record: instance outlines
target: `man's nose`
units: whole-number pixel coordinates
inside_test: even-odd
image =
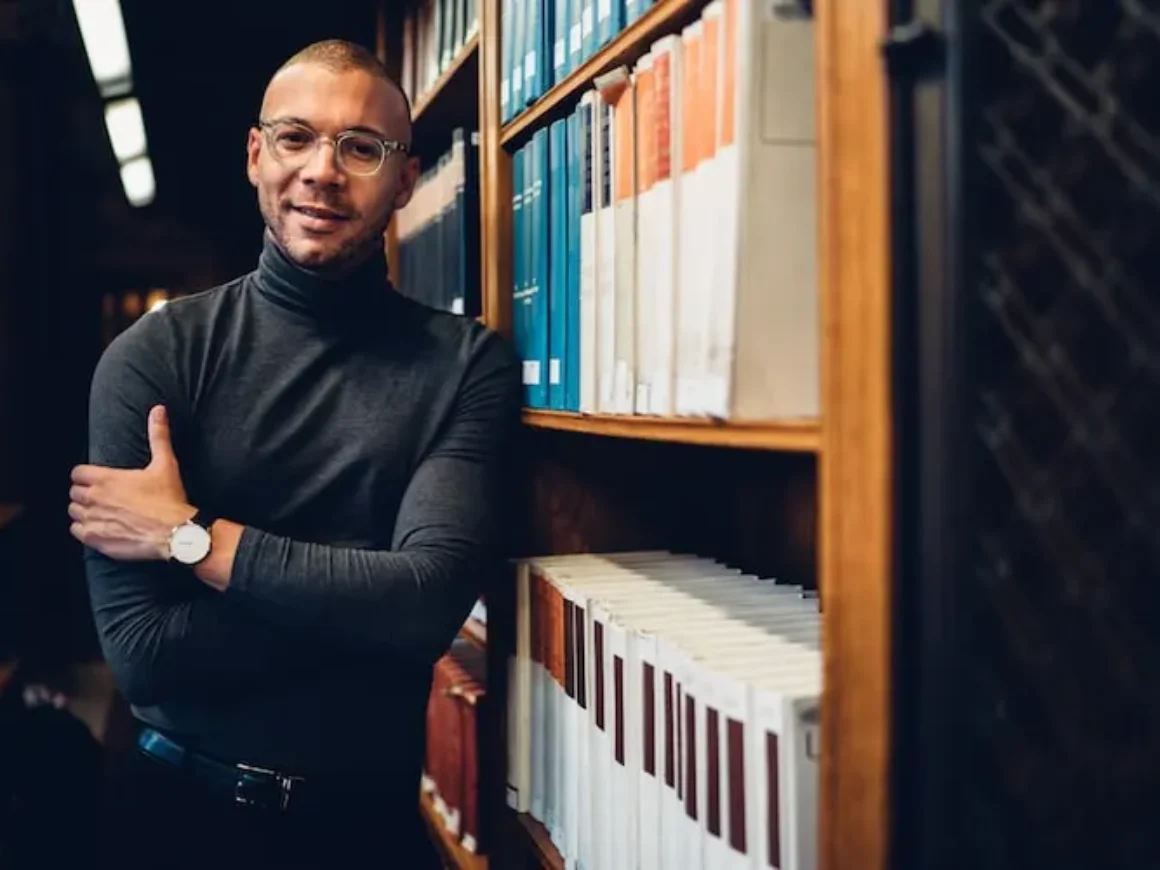
[[[320,140],[301,171],[303,180],[318,184],[335,184],[343,180],[345,176],[337,162],[337,147],[331,140]]]

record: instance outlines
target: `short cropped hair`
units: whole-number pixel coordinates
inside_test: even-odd
[[[361,70],[388,83],[402,98],[405,106],[408,125],[412,120],[410,100],[404,90],[391,76],[384,65],[375,54],[359,44],[340,39],[327,39],[307,46],[296,53],[279,68],[278,73],[296,64],[309,63],[319,65],[335,73],[340,73],[352,70]]]

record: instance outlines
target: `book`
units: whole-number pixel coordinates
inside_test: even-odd
[[[528,810],[545,824],[568,866],[607,866],[620,860],[638,867],[816,868],[818,747],[817,716],[822,676],[819,601],[807,589],[742,572],[714,560],[660,551],[531,557],[517,562],[517,573],[534,603],[517,611],[517,637],[536,640],[518,644],[514,659],[538,655],[542,674],[529,728],[509,744],[509,770],[540,764],[542,795]],[[512,684],[514,694],[526,691],[526,684]]]

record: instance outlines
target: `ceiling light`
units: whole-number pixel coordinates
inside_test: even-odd
[[[155,194],[155,182],[152,167],[148,156],[142,156],[130,160],[121,166],[121,174],[122,184],[127,198],[132,205],[139,207],[147,205],[153,201]]]
[[[119,163],[123,163],[133,158],[144,155],[148,150],[141,109],[138,101],[134,96],[108,103],[105,107],[105,119],[113,150]]]
[[[122,95],[132,90],[132,72],[129,50],[119,0],[73,0],[74,9],[92,72],[102,97],[108,97]]]

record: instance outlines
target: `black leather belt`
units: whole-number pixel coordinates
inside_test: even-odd
[[[188,772],[196,778],[221,791],[239,805],[278,812],[285,811],[302,796],[305,778],[245,764],[229,764],[192,751],[151,728],[144,728],[138,738],[138,745],[143,752],[157,760]]]

